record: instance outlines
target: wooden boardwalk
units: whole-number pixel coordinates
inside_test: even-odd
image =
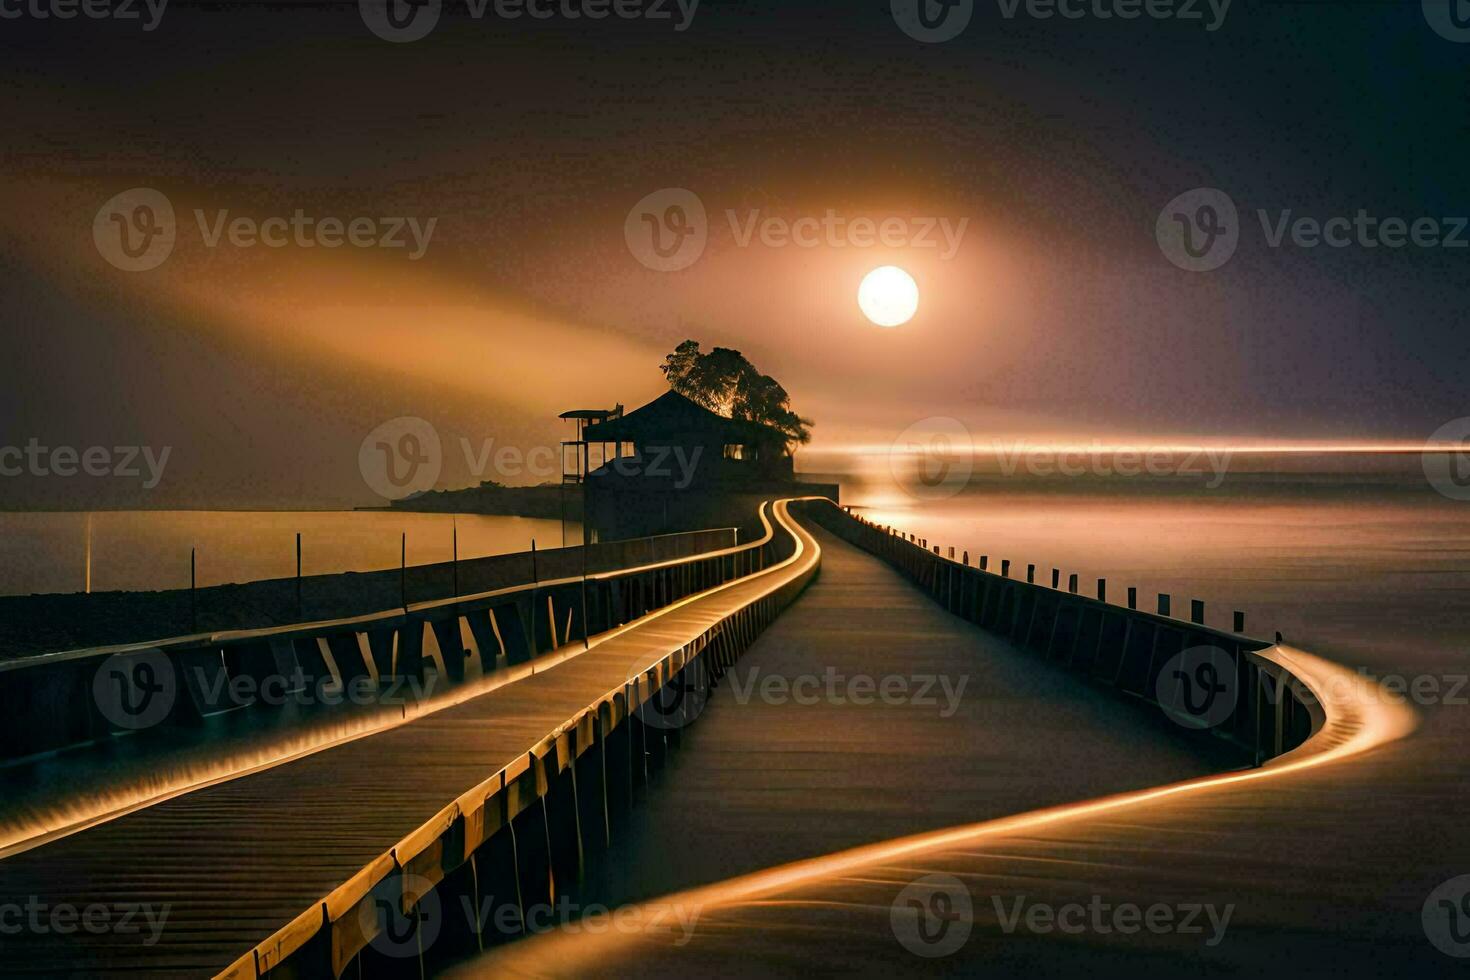
[[[660,790],[648,795],[593,890],[607,904],[645,899],[853,846],[1212,772],[1219,767],[1207,751],[1216,747],[1173,738],[1173,724],[1145,706],[1111,696],[945,611],[890,567],[818,528],[815,532],[823,554],[820,578],[753,645],[720,688],[667,770]],[[885,681],[906,692],[883,701],[877,693]],[[762,684],[774,684],[778,697],[761,697]]]
[[[786,555],[762,571],[684,599],[607,634],[589,652],[546,659],[547,667],[517,682],[390,729],[158,803],[0,862],[0,892],[8,901],[49,910],[148,906],[154,916],[166,907],[168,916],[156,936],[138,915],[129,931],[50,927],[49,912],[41,912],[43,926],[0,937],[0,975],[198,977],[224,972],[244,977],[285,962],[292,972],[310,975],[345,966],[368,939],[351,919],[354,903],[368,901],[367,890],[398,882],[406,865],[431,880],[456,870],[442,841],[447,834],[459,841],[461,862],[499,824],[538,802],[594,750],[609,795],[615,787],[611,736],[630,729],[627,713],[685,664],[729,660],[815,575],[819,554],[811,539],[776,505],[777,549]],[[623,737],[624,765],[640,765],[663,735],[640,731],[637,748]],[[586,828],[589,842],[603,835],[597,827]]]
[[[1002,976],[1281,975],[1441,975],[1453,963],[1427,942],[1420,913],[1427,894],[1445,877],[1445,856],[1466,851],[1441,837],[1419,842],[1399,832],[1427,788],[1426,773],[1402,766],[1416,745],[1413,712],[1392,704],[1350,671],[1302,652],[1280,647],[1265,652],[1321,693],[1328,723],[1303,746],[1256,769],[1172,782],[1134,792],[1097,795],[1097,779],[1062,805],[975,808],[974,818],[866,844],[854,841],[845,808],[813,803],[790,821],[835,831],[827,854],[794,854],[772,827],[772,860],[755,870],[762,853],[724,862],[731,876],[674,890],[633,888],[648,911],[625,928],[597,934],[559,930],[507,945],[461,967],[455,976],[583,976],[590,971],[713,976],[738,964],[746,975],[808,976],[925,974]],[[825,535],[823,584],[761,641],[813,647],[831,630],[871,628],[872,590],[833,588],[845,568],[864,567],[870,580],[877,561]],[[1018,909],[1165,904],[1179,922],[1195,905],[1200,931],[1120,931],[1106,915],[1103,927],[1066,930],[1004,923]],[[677,908],[694,929],[669,929],[656,910]],[[898,798],[918,808],[957,809],[912,792]],[[935,792],[964,798],[965,786],[935,778]],[[1059,767],[1077,743],[1058,739],[1050,754]],[[1203,906],[1230,917],[1217,937]],[[827,618],[809,615],[818,600],[831,605]],[[920,934],[915,909],[933,913]],[[693,737],[708,740],[720,725],[716,721]],[[742,667],[762,661],[760,645]],[[693,752],[676,764],[698,766]],[[901,721],[876,720],[876,730]],[[1068,738],[1089,738],[1079,727]]]

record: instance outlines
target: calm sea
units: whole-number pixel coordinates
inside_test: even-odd
[[[399,565],[401,536],[406,534],[406,560],[411,565],[450,560],[456,528],[460,559],[529,550],[533,538],[541,548],[561,546],[564,537],[559,521],[514,517],[362,511],[113,511],[88,514],[63,512],[0,513],[0,594],[67,593],[86,590],[90,551],[91,591],[187,588],[190,580],[190,549],[196,549],[197,580],[200,587],[295,575],[297,532],[302,535],[302,572],[306,575],[391,568]],[[580,524],[567,524],[567,543],[580,543]]]
[[[1357,780],[1394,780],[1407,800],[1393,800],[1332,833],[1346,853],[1384,852],[1383,826],[1398,827],[1406,848],[1381,858],[1381,866],[1404,881],[1411,928],[1427,888],[1462,868],[1466,737],[1470,724],[1462,682],[1470,667],[1470,504],[1437,493],[1414,458],[1236,461],[1224,478],[974,475],[959,492],[914,482],[882,460],[823,470],[843,480],[843,500],[876,523],[889,524],[996,569],[1005,558],[1018,578],[1034,563],[1038,582],[1078,574],[1080,591],[1093,592],[1105,577],[1109,601],[1122,602],[1133,585],[1144,609],[1169,592],[1174,616],[1188,616],[1190,598],[1205,600],[1207,622],[1229,629],[1233,610],[1245,611],[1247,632],[1268,638],[1278,629],[1297,645],[1380,676],[1429,677],[1462,698],[1419,705],[1422,726],[1414,738],[1375,755],[1379,768],[1344,770]],[[592,884],[594,894],[608,905],[664,894],[857,844],[1019,811],[1098,792],[1087,780],[1107,772],[1125,789],[1192,775],[1169,731],[1148,728],[1146,716],[1108,714],[1121,702],[1030,657],[999,650],[946,662],[956,642],[942,625],[924,618],[908,635],[894,629],[903,605],[883,619],[883,592],[871,575],[849,573],[839,586],[840,553],[811,589],[764,634],[736,671],[797,674],[834,667],[851,673],[894,662],[974,676],[963,708],[927,739],[908,734],[906,707],[858,709],[823,698],[802,708],[737,700],[732,683],[721,686]],[[829,610],[851,600],[837,588],[874,603],[877,617],[835,622]],[[750,935],[751,950],[770,950],[785,937]],[[1140,735],[1125,752],[1098,749],[1123,735]],[[840,945],[845,937],[832,933],[811,941]],[[837,645],[817,642],[820,630],[842,639]],[[1127,854],[1113,849],[1105,859],[1128,864]]]
[[[985,554],[993,571],[1010,558],[1012,576],[1023,577],[1034,562],[1038,581],[1049,583],[1055,567],[1065,589],[1070,573],[1079,575],[1079,591],[1094,595],[1100,578],[1107,579],[1107,599],[1121,604],[1129,586],[1137,587],[1139,608],[1154,609],[1160,592],[1172,595],[1172,615],[1188,617],[1190,598],[1205,600],[1207,623],[1229,630],[1234,609],[1246,612],[1246,632],[1269,639],[1278,630],[1297,645],[1370,669],[1464,670],[1470,649],[1470,503],[1443,497],[1412,473],[1379,476],[1245,473],[1212,490],[1171,481],[1059,481],[1028,485],[982,482],[955,496],[924,500],[879,488],[857,489],[847,497],[868,519],[910,532],[975,563]]]

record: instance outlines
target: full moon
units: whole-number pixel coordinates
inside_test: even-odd
[[[919,297],[917,283],[906,271],[895,266],[883,266],[873,270],[864,277],[858,291],[858,304],[865,316],[874,324],[884,327],[896,327],[909,321],[917,311]]]

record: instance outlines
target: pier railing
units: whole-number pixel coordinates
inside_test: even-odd
[[[499,569],[520,568],[517,585],[406,604],[361,615],[263,628],[197,634],[153,641],[58,652],[0,662],[0,765],[51,751],[132,733],[137,727],[107,708],[114,687],[138,676],[147,681],[127,696],[141,699],[117,708],[146,715],[141,696],[167,698],[164,724],[197,726],[230,712],[268,710],[282,700],[258,697],[255,691],[291,695],[312,690],[342,692],[352,687],[400,693],[411,679],[420,692],[431,675],[438,691],[527,661],[629,621],[690,594],[766,567],[775,547],[768,521],[762,538],[737,546],[734,528],[603,543],[588,548],[566,548],[494,558]]]
[[[952,613],[1118,693],[1152,703],[1184,727],[1207,732],[1232,743],[1255,765],[1302,744],[1323,722],[1322,708],[1312,691],[1273,659],[1257,655],[1274,644],[1239,632],[1226,632],[1203,625],[1204,603],[1192,600],[1190,622],[1170,617],[1170,596],[1160,595],[1158,613],[1138,609],[1136,589],[1128,589],[1126,606],[1107,601],[1106,580],[1099,580],[1097,597],[1080,594],[1077,575],[1069,575],[1065,588],[1056,569],[1050,585],[1035,581],[1036,565],[1027,565],[1024,579],[1013,575],[1011,561],[1003,558],[992,571],[988,555],[972,565],[964,552],[959,560],[925,541],[831,505],[814,504],[805,512],[837,536],[887,561]],[[1235,613],[1236,628],[1243,627],[1243,615]]]
[[[582,878],[587,861],[608,848],[639,793],[666,761],[714,685],[779,613],[798,597],[817,572],[821,555],[809,533],[789,517],[785,500],[760,508],[766,532],[761,540],[716,556],[715,573],[678,609],[661,613],[654,629],[641,633],[637,624],[595,649],[593,656],[635,659],[626,680],[574,713],[521,756],[445,806],[442,811],[220,973],[219,978],[250,980],[263,977],[328,978],[403,974],[406,961],[382,952],[380,938],[393,925],[377,913],[387,906],[409,931],[418,928],[415,910],[431,892],[439,908],[486,908],[507,934],[527,930],[528,909],[550,906],[562,891]],[[445,916],[432,953],[421,944],[409,971],[504,940],[476,918]]]

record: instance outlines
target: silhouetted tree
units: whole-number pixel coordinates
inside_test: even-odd
[[[773,378],[762,374],[737,350],[717,347],[703,353],[697,340],[685,340],[667,356],[661,368],[673,390],[709,409],[730,418],[760,424],[776,430],[782,438],[782,449],[787,450],[808,442],[813,421],[800,415],[791,408],[788,392]]]

